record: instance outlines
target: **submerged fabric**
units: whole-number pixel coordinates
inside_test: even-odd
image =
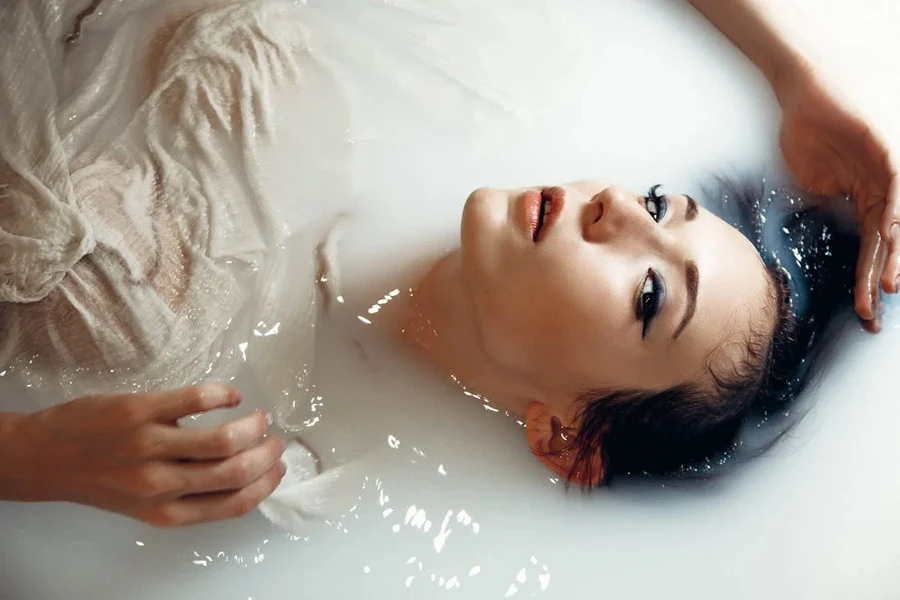
[[[51,4],[21,2],[0,7],[0,38],[14,41],[0,56],[0,112],[17,118],[0,120],[0,330],[0,365],[31,357],[56,368],[115,370],[120,383],[133,370],[145,381],[187,382],[195,379],[221,350],[214,341],[222,325],[244,305],[248,276],[264,266],[281,239],[280,228],[258,178],[259,154],[271,127],[269,97],[275,88],[297,82],[304,53],[301,27],[284,27],[284,5],[248,3],[221,4],[201,10],[186,7],[132,19],[118,28],[81,83],[67,94],[62,75],[74,44],[60,44],[72,22],[59,18],[63,10]]]

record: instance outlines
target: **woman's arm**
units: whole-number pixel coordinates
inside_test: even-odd
[[[849,196],[853,203],[861,239],[861,248],[857,263],[854,307],[870,331],[879,330],[881,313],[880,292],[893,293],[900,291],[900,163],[897,141],[887,137],[881,125],[852,94],[848,82],[838,82],[838,77],[820,57],[812,40],[824,38],[824,34],[812,31],[808,17],[791,0],[689,0],[692,4],[732,41],[767,77],[782,107],[781,147],[786,163],[798,184],[808,191],[826,197]]]
[[[688,0],[700,12],[755,64],[758,69],[765,75],[779,99],[792,80],[809,70],[815,59],[811,37],[805,30],[803,16],[796,4],[789,0]]]

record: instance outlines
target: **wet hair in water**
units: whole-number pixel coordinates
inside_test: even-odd
[[[593,458],[602,453],[606,483],[620,475],[672,475],[704,478],[767,450],[795,421],[788,408],[813,378],[816,359],[826,348],[822,333],[842,311],[849,314],[854,268],[859,245],[858,236],[848,233],[834,217],[815,207],[792,188],[768,189],[764,178],[718,179],[706,207],[732,225],[754,243],[768,270],[775,321],[774,333],[751,331],[743,342],[745,347],[742,359],[727,368],[709,364],[714,391],[690,384],[654,393],[639,390],[589,391],[581,396],[580,424],[577,440],[578,452],[575,469],[589,476],[597,466]],[[777,421],[767,440],[749,447],[738,440],[745,424]]]

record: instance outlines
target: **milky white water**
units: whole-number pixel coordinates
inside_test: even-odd
[[[277,142],[264,169],[270,191],[290,224],[322,224],[345,212],[335,247],[344,304],[335,304],[317,328],[315,391],[303,436],[330,466],[381,449],[393,458],[373,465],[357,501],[339,516],[295,536],[273,526],[257,513],[237,521],[162,531],[113,515],[78,506],[0,504],[0,599],[115,598],[281,599],[286,598],[565,598],[579,593],[601,598],[900,598],[899,438],[893,363],[900,354],[897,316],[887,313],[885,332],[873,338],[850,326],[816,391],[814,408],[780,445],[741,471],[707,485],[623,483],[589,496],[568,492],[528,453],[521,425],[410,361],[385,335],[378,302],[406,294],[414,271],[455,243],[462,201],[478,185],[513,186],[595,177],[642,189],[655,182],[699,196],[704,175],[751,167],[778,177],[777,108],[758,74],[713,30],[682,3],[644,0],[562,1],[449,2],[330,0],[329,9],[341,27],[321,32],[336,74],[299,102],[281,98]],[[815,2],[841,59],[858,66],[853,74],[882,105],[896,105],[900,84],[888,79],[900,67],[891,24],[900,22],[900,6],[885,1],[849,2]],[[5,403],[21,398],[9,378],[1,378]],[[258,387],[246,372],[237,379],[250,399]]]

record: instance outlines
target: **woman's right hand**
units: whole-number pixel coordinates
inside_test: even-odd
[[[278,437],[265,435],[271,420],[259,411],[214,428],[183,428],[176,425],[179,418],[240,404],[240,394],[227,386],[203,385],[163,393],[117,394],[81,398],[36,413],[17,415],[0,442],[0,482],[6,499],[30,501],[69,501],[117,512],[157,526],[175,526],[230,518],[248,513],[273,492],[286,471],[280,458],[286,443]]]

